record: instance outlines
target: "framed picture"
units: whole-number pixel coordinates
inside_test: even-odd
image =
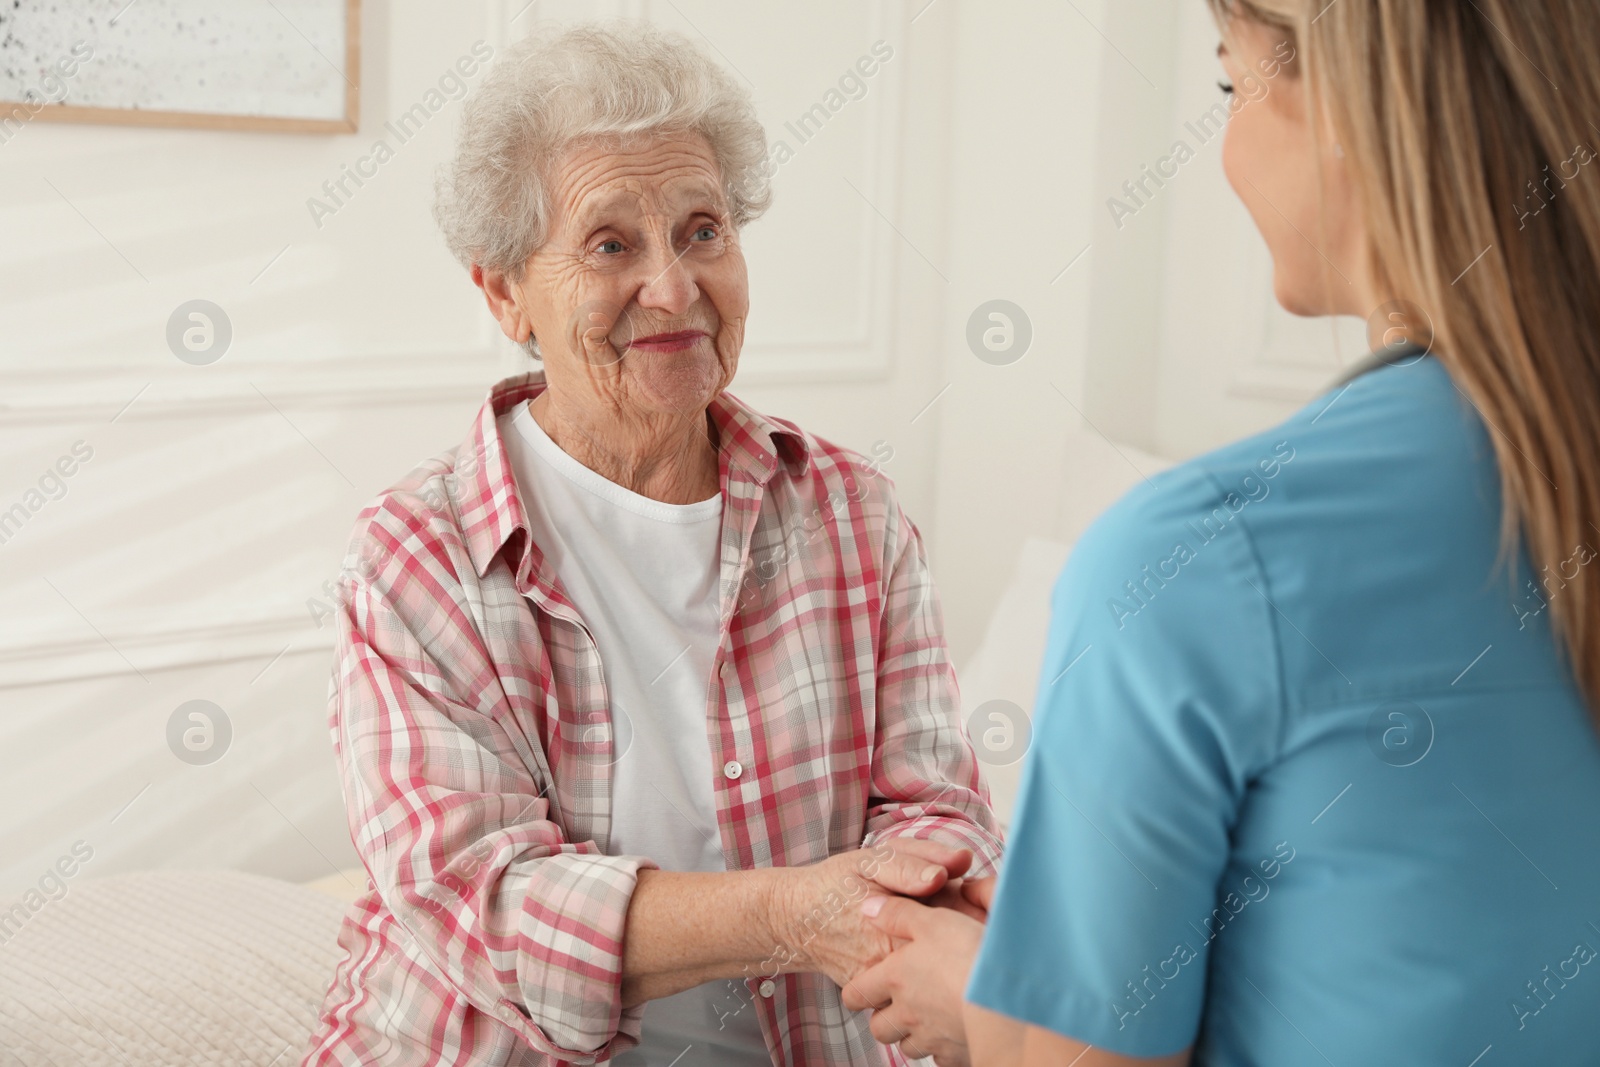
[[[359,0],[87,0],[70,4],[55,0],[9,0],[0,10],[0,141],[31,120],[312,133],[355,132],[359,111],[360,59]]]

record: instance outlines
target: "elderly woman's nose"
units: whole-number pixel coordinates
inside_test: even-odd
[[[685,259],[689,246],[677,251],[665,245],[659,245],[660,251],[645,263],[647,273],[636,298],[640,306],[659,310],[671,314],[681,314],[698,300],[700,292],[689,263]]]

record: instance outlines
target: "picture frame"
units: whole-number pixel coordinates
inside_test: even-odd
[[[321,134],[356,133],[359,124],[361,0],[232,0],[225,6],[202,0],[115,0],[94,12],[60,10],[71,6],[43,0],[17,0],[0,14],[0,137],[29,121]]]

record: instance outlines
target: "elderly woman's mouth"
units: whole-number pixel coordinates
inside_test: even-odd
[[[632,339],[628,345],[629,349],[651,352],[669,353],[685,350],[692,347],[709,336],[706,332],[698,330],[686,330],[662,333]]]

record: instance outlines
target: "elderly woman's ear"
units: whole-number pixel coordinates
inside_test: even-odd
[[[489,311],[499,324],[505,336],[514,342],[527,346],[533,341],[532,320],[518,303],[513,284],[503,271],[473,263],[470,270],[472,280],[483,292]]]

